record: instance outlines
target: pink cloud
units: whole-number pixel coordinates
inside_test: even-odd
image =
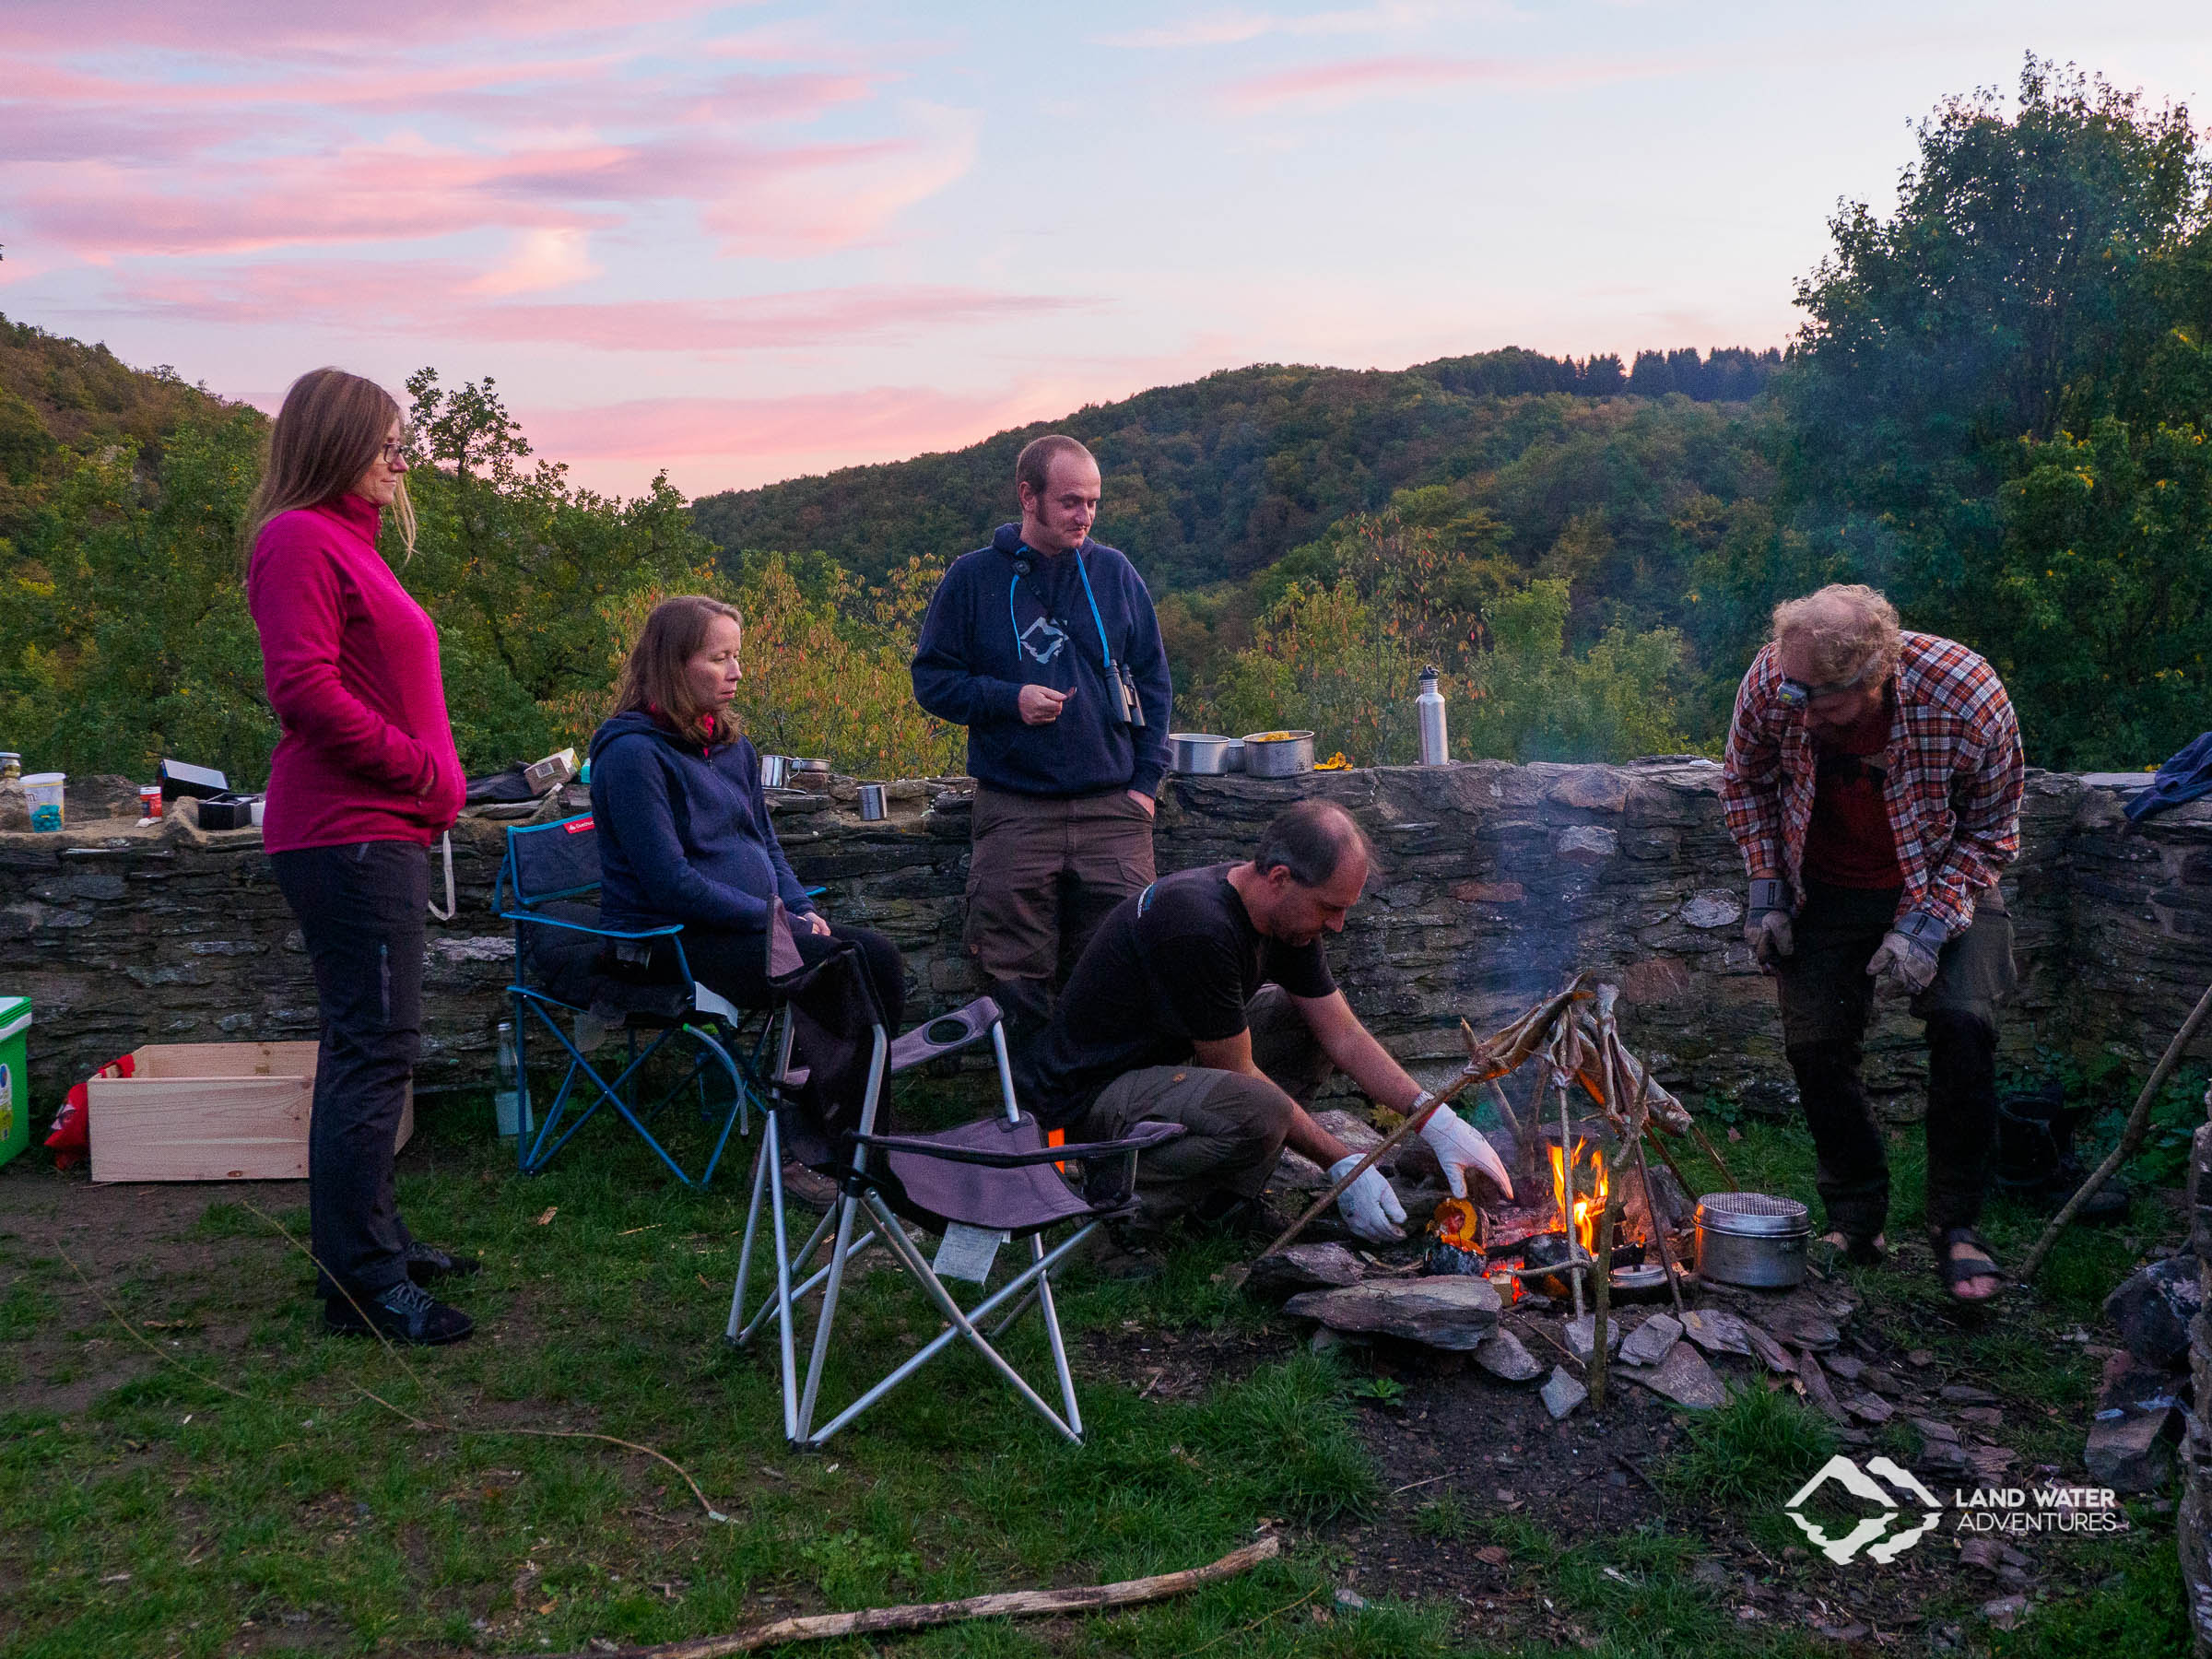
[[[1229,107],[1247,113],[1296,105],[1323,109],[1339,108],[1363,99],[1470,83],[1526,89],[1593,85],[1674,73],[1677,65],[1661,60],[1602,62],[1541,62],[1508,59],[1430,56],[1369,56],[1244,78],[1227,84],[1220,91]]]
[[[518,409],[535,452],[569,464],[573,479],[589,487],[629,493],[640,488],[642,468],[666,467],[678,487],[693,496],[879,459],[957,448],[1065,408],[1066,389],[1024,386],[965,394],[898,386],[751,399],[670,397],[559,410]]]
[[[389,0],[360,9],[298,5],[292,0],[99,0],[96,15],[82,0],[9,0],[6,40],[10,51],[84,51],[91,33],[101,47],[148,46],[190,51],[264,54],[275,49],[382,48],[396,41],[447,42],[470,36],[535,36],[585,29],[619,30],[722,8],[711,0],[483,0],[458,9],[447,0]]]
[[[289,261],[237,266],[188,278],[137,276],[124,282],[118,296],[131,314],[163,316],[198,323],[261,326],[272,316],[378,334],[405,333],[431,338],[555,344],[609,352],[726,353],[816,348],[867,341],[879,344],[1018,317],[1093,309],[1100,302],[1079,297],[1021,294],[941,285],[869,285],[724,299],[489,301],[483,278],[453,261]]]

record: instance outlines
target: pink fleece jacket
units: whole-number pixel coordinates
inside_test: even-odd
[[[284,731],[274,755],[264,825],[265,847],[272,853],[372,841],[429,842],[455,821],[465,788],[449,723],[435,627],[376,550],[380,509],[350,493],[335,503],[280,513],[259,533],[250,565],[247,598],[262,641],[267,696]]]

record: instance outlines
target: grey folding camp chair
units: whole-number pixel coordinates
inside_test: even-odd
[[[1183,1126],[1145,1122],[1123,1140],[1053,1147],[1016,1100],[1000,1010],[987,996],[891,1041],[853,949],[776,981],[784,1006],[779,1050],[770,1075],[771,1094],[725,1336],[744,1347],[772,1320],[777,1333],[785,1436],[794,1446],[818,1447],[962,1338],[1065,1438],[1080,1445],[1084,1428],[1052,1294],[1052,1276],[1105,1219],[1132,1208],[1138,1154],[1183,1133]],[[855,1257],[880,1243],[947,1322],[938,1333],[823,1424],[814,1420],[845,1276]],[[887,1077],[989,1040],[1000,1085],[1001,1114],[950,1130],[917,1135],[878,1134]],[[839,1195],[797,1252],[789,1249],[782,1164],[792,1155],[839,1178]],[[992,1343],[1032,1306],[1045,1325],[1063,1406],[1056,1412]],[[956,1274],[987,1285],[991,1256],[1007,1240],[1026,1242],[1028,1259],[1007,1281],[964,1310],[944,1281]],[[764,1206],[774,1280],[749,1318],[745,1306]],[[803,1380],[797,1365],[801,1308],[818,1290],[821,1298]],[[945,1238],[933,1265],[902,1230],[900,1217]],[[1076,1230],[1048,1248],[1045,1232],[1066,1222]],[[1062,1167],[1087,1171],[1081,1191],[1061,1173]],[[827,1262],[806,1272],[828,1239]]]

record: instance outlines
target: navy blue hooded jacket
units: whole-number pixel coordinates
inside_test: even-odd
[[[1018,524],[998,528],[990,546],[956,559],[932,598],[911,669],[916,700],[928,713],[969,728],[968,771],[988,787],[1026,795],[1062,798],[1130,789],[1156,796],[1166,768],[1172,691],[1154,607],[1143,583],[1123,553],[1088,539],[1075,553],[1046,557],[1025,547]],[[1120,696],[1105,675],[1100,627],[1114,661],[1132,668],[1147,724],[1135,729],[1116,718]],[[1053,723],[1028,726],[1018,712],[1018,695],[1028,683],[1074,693]],[[1095,622],[1077,561],[1083,559],[1099,612]]]
[[[601,924],[615,931],[640,931],[674,923],[765,932],[771,898],[779,898],[794,917],[814,910],[777,841],[761,787],[759,757],[747,738],[703,748],[681,738],[643,712],[625,712],[604,722],[591,739],[592,804],[601,842]]]

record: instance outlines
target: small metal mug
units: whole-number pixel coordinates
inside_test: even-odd
[[[884,820],[888,815],[885,785],[879,783],[863,783],[858,790],[859,816],[863,821],[872,822]]]
[[[760,757],[762,788],[781,789],[789,787],[792,758],[784,755],[769,754]]]

